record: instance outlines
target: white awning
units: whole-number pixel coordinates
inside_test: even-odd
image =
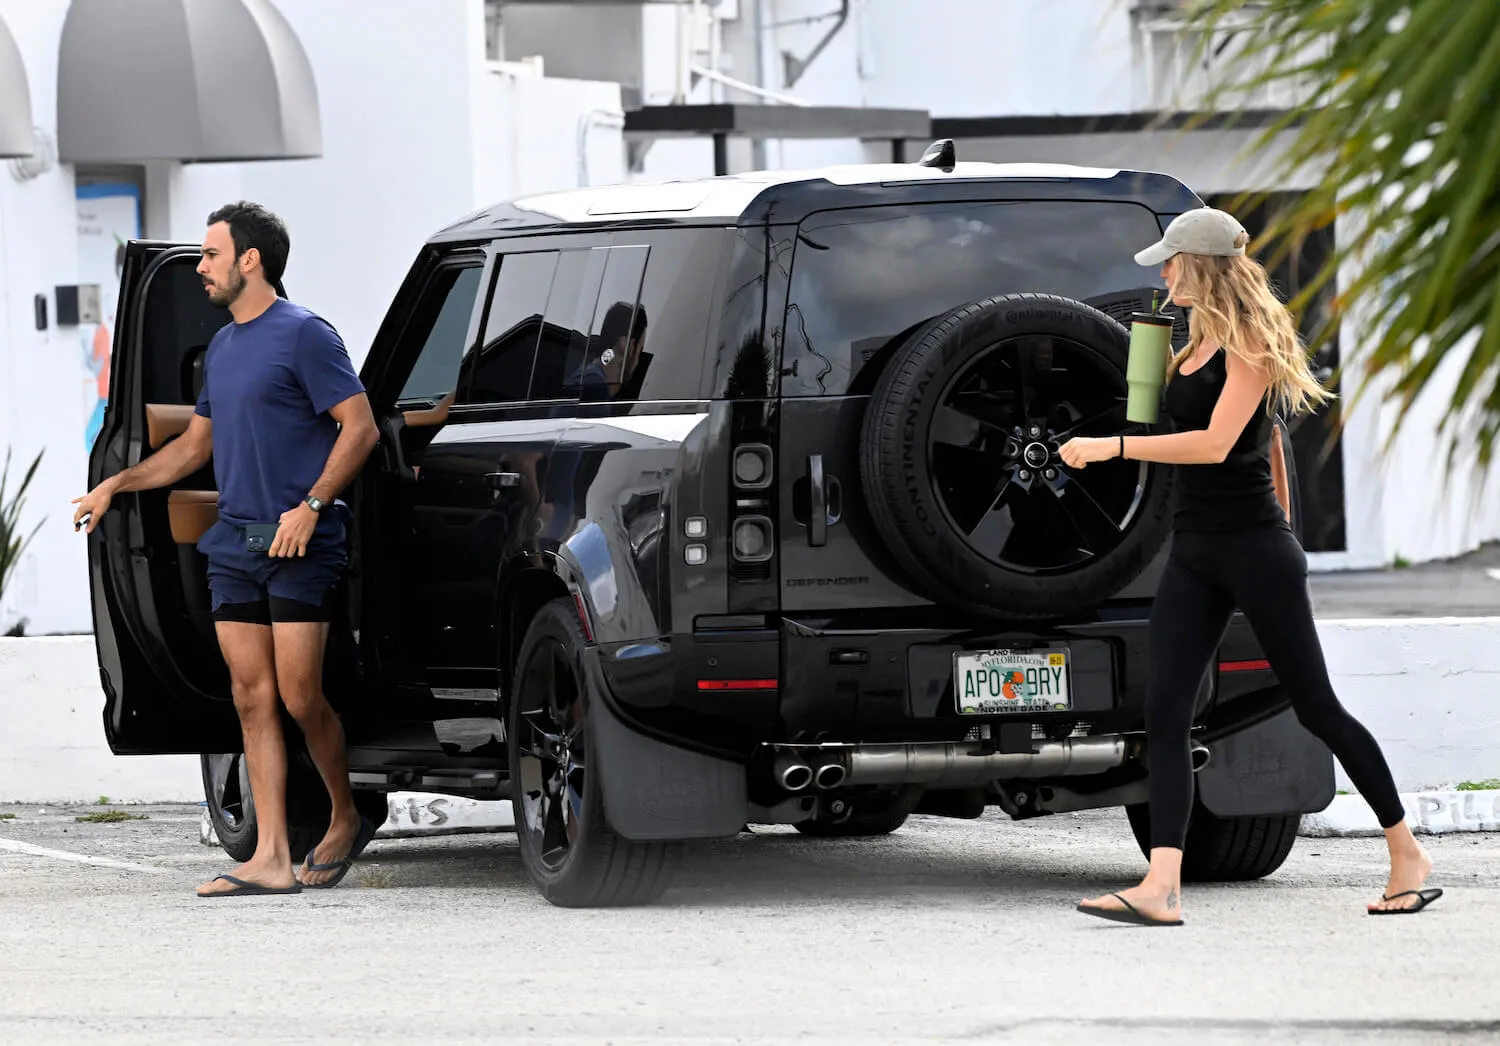
[[[290,25],[270,0],[72,0],[63,30],[58,79],[58,143],[60,160],[77,163],[111,163],[162,159],[199,162],[308,158],[322,155],[321,128],[316,86],[310,62]]]
[[[18,47],[4,22],[0,20],[0,156],[9,158],[30,156],[35,150],[29,85]]]

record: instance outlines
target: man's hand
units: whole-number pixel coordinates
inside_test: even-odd
[[[1089,463],[1113,459],[1118,456],[1119,440],[1114,437],[1075,437],[1067,442],[1058,451],[1066,465],[1076,468],[1083,468]]]
[[[318,520],[318,513],[313,511],[306,503],[300,503],[298,506],[280,515],[278,529],[268,553],[270,557],[304,557]]]
[[[114,491],[113,482],[106,480],[84,496],[73,500],[72,504],[77,505],[73,520],[75,531],[86,525],[86,532],[91,534],[100,522],[104,513],[109,509]],[[87,517],[86,524],[82,521]]]

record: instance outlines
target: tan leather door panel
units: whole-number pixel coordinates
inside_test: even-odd
[[[148,441],[152,449],[158,449],[168,440],[185,432],[190,423],[195,410],[195,404],[147,404],[146,410]]]
[[[171,533],[174,541],[179,544],[196,544],[199,539],[217,520],[217,501],[218,495],[217,491],[174,490],[169,493],[168,506]]]

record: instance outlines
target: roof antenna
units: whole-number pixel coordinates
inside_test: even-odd
[[[933,168],[938,168],[951,174],[957,162],[955,145],[953,139],[941,139],[934,142],[924,153],[917,165]]]

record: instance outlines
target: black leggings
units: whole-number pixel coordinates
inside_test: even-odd
[[[1151,846],[1183,849],[1194,787],[1190,761],[1190,733],[1198,691],[1236,606],[1244,613],[1302,725],[1328,746],[1385,828],[1402,822],[1405,815],[1390,770],[1373,736],[1343,708],[1333,691],[1316,631],[1306,579],[1307,559],[1295,535],[1282,525],[1219,534],[1177,533],[1155,598],[1150,633],[1151,678],[1146,713],[1150,773]]]

